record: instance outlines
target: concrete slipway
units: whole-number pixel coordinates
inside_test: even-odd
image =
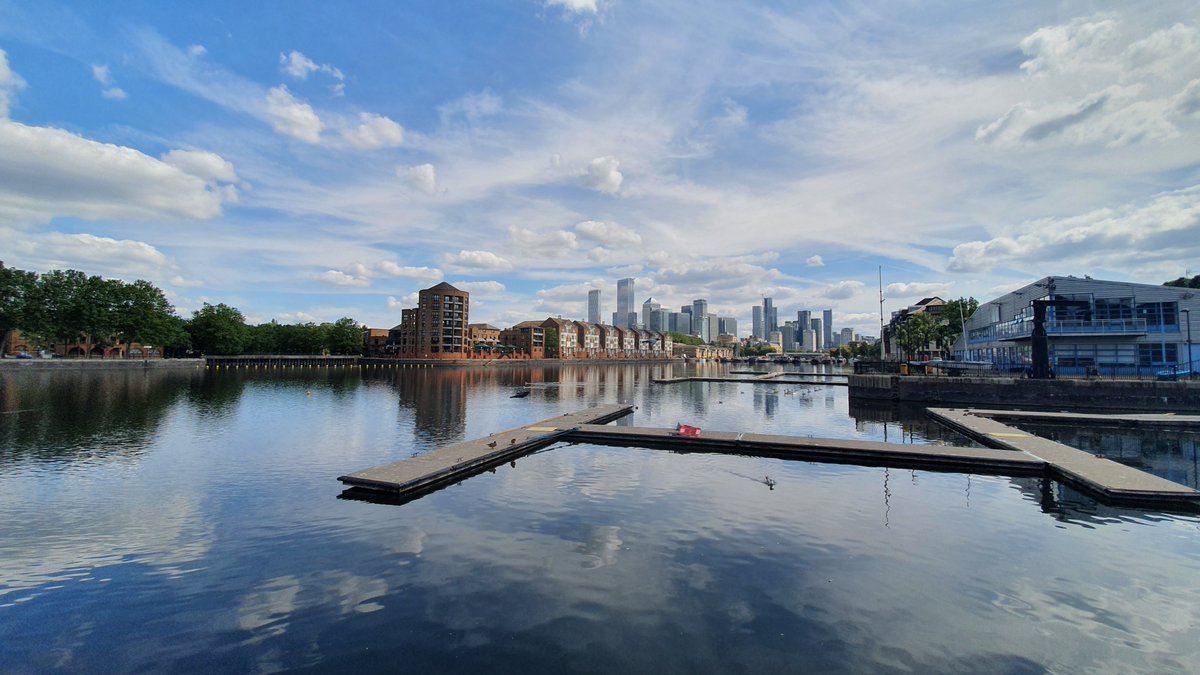
[[[697,437],[681,437],[672,429],[604,426],[633,411],[629,405],[605,405],[553,418],[446,447],[380,467],[341,476],[339,480],[352,488],[342,496],[392,502],[408,501],[557,442],[575,442],[629,447],[649,447],[681,452],[706,452],[766,456],[808,461],[858,464],[999,475],[1044,476],[1072,484],[1108,502],[1190,509],[1200,504],[1200,492],[1152,475],[1019,430],[968,410],[930,409],[929,415],[990,447],[984,448],[902,444],[705,430]]]

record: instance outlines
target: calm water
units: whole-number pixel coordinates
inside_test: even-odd
[[[841,388],[713,383],[655,386],[648,379],[672,374],[671,366],[633,365],[538,370],[456,369],[63,375],[40,373],[0,375],[0,672],[269,672],[278,670],[557,673],[968,672],[1196,672],[1200,664],[1200,519],[1104,507],[1052,482],[581,445],[550,448],[401,507],[342,500],[335,476],[598,403],[628,401],[639,407],[624,423],[662,427],[685,421],[705,428],[910,442],[968,444],[915,413],[854,406]],[[528,399],[507,398],[526,381],[537,383]]]

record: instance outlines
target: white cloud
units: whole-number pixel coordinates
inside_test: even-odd
[[[565,11],[575,14],[585,14],[583,13],[596,14],[598,10],[597,0],[546,0],[547,6],[557,6],[562,7]]]
[[[192,44],[187,49],[187,54],[193,58],[199,58],[205,56],[207,53],[207,49],[203,45],[197,44]]]
[[[1179,101],[1188,99],[1188,85],[1196,76],[1195,62],[1200,61],[1200,29],[1179,23],[1144,36],[1134,20],[1109,14],[1075,19],[1065,24],[1041,28],[1019,44],[1028,59],[1020,65],[1026,76],[1028,99],[1012,105],[1004,115],[976,129],[976,140],[1006,146],[1021,144],[1062,143],[1073,145],[1097,144],[1112,147],[1179,137]]]
[[[512,263],[505,259],[491,252],[478,250],[472,251],[463,250],[456,254],[450,254],[445,257],[446,265],[455,266],[463,268],[497,271],[509,271],[513,269]]]
[[[284,84],[270,90],[265,101],[265,113],[276,131],[309,143],[319,143],[320,133],[324,125],[311,106],[295,99]]]
[[[26,82],[10,68],[7,58],[7,53],[0,48],[0,119],[8,118],[13,92],[25,88]]]
[[[851,298],[857,294],[865,287],[864,283],[854,280],[842,281],[826,286],[821,293],[822,296],[829,299],[847,299]]]
[[[298,80],[305,80],[311,73],[319,71],[328,75],[340,83],[344,81],[344,74],[337,68],[327,64],[317,64],[300,52],[294,50],[288,54],[281,53],[279,60],[282,72]],[[334,93],[340,95],[342,89],[335,86]]]
[[[470,94],[446,103],[438,107],[442,125],[449,125],[457,118],[461,117],[471,124],[475,124],[483,118],[499,114],[503,109],[503,99],[486,89],[478,93]]]
[[[209,188],[204,180],[130,148],[96,142],[59,129],[34,127],[0,119],[0,195],[0,219],[28,222],[46,222],[55,217],[146,219],[174,218],[205,219],[221,214],[221,193]]]
[[[395,147],[401,145],[404,139],[404,130],[398,123],[384,116],[363,112],[359,116],[357,125],[351,126],[341,130],[342,137],[352,146],[363,149],[373,149],[387,147]]]
[[[105,98],[114,99],[126,99],[126,93],[118,87],[116,87],[107,64],[101,65],[93,64],[91,67],[94,79],[102,85],[102,94]]]
[[[584,170],[582,177],[584,184],[598,191],[608,193],[615,193],[619,191],[623,181],[623,176],[619,169],[620,161],[610,155],[593,159]]]
[[[172,150],[160,156],[162,161],[184,172],[211,182],[218,182],[235,183],[239,180],[232,163],[212,152],[189,150]]]
[[[427,267],[423,266],[419,267],[401,266],[391,261],[384,261],[376,264],[376,269],[382,274],[395,277],[434,281],[440,281],[443,275],[440,269]]]
[[[328,271],[311,277],[312,279],[326,284],[349,287],[366,287],[370,285],[370,280],[364,277],[348,274],[344,272],[336,270],[328,270]]]
[[[924,296],[941,294],[950,290],[953,285],[947,282],[912,282],[910,283],[891,283],[885,287],[884,292],[887,297],[900,296]]]
[[[453,286],[474,295],[486,296],[499,294],[504,292],[507,288],[502,283],[495,281],[458,281],[452,283]]]
[[[983,272],[996,268],[1039,270],[1050,264],[1057,267],[1070,266],[1091,271],[1101,268],[1125,271],[1163,259],[1182,260],[1200,258],[1200,185],[1181,190],[1160,194],[1144,205],[1126,204],[1117,208],[1101,208],[1074,217],[1042,219],[1024,223],[1010,233],[987,240],[967,242],[954,247],[947,269],[962,272]]]
[[[409,307],[409,305],[396,299],[394,296],[388,296],[386,302],[388,309],[394,311],[398,311]]]
[[[636,232],[613,222],[595,221],[584,221],[575,226],[576,233],[580,236],[613,247],[625,246],[635,247],[642,245],[642,237]]]
[[[547,231],[536,231],[515,226],[511,226],[506,230],[510,241],[516,249],[524,254],[530,254],[542,257],[560,257],[579,247],[574,233],[559,230]]]
[[[292,77],[299,80],[303,80],[307,78],[309,74],[318,70],[319,66],[313,61],[297,51],[293,51],[288,54],[280,54],[280,63],[282,71]]]
[[[395,173],[415,189],[430,196],[436,192],[437,182],[435,167],[431,164],[427,163],[426,164],[404,167],[398,167]]]
[[[805,260],[806,266],[811,267],[821,267],[825,264],[822,257],[819,255],[814,255]]]
[[[291,312],[279,313],[273,317],[279,322],[286,324],[311,323],[318,323],[317,317],[309,313],[302,311]]]
[[[206,284],[201,280],[189,280],[179,275],[175,275],[170,281],[171,285],[181,288],[191,288],[202,287]]]

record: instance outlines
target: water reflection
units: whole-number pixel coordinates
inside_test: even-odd
[[[3,417],[5,439],[23,439],[25,457],[49,456],[84,442],[101,448],[138,428],[146,435],[136,462],[63,461],[66,470],[38,470],[44,462],[16,460],[0,479],[0,664],[25,672],[74,670],[224,672],[409,669],[436,672],[878,672],[1182,671],[1200,660],[1200,630],[1193,619],[1200,592],[1192,582],[1200,565],[1197,518],[1102,507],[1058,484],[1033,480],[807,463],[766,458],[573,445],[538,453],[397,508],[337,499],[336,475],[394,460],[448,440],[474,437],[599,403],[626,401],[638,407],[629,423],[653,427],[693,420],[710,429],[948,443],[920,412],[848,404],[844,389],[725,383],[650,384],[651,379],[691,372],[723,372],[710,364],[585,366],[214,374],[178,382],[175,394],[130,388],[124,406],[158,406],[147,419],[110,410],[104,423],[68,417],[61,431],[26,430],[25,412]],[[6,411],[52,395],[6,390]],[[510,400],[511,391],[529,386],[530,397]]]
[[[1197,434],[1177,431],[1122,428],[1114,427],[1107,428],[1090,425],[1062,425],[1021,422],[1014,425],[1026,431],[1135,468],[1195,489],[1200,489],[1200,461],[1198,457]]]
[[[203,381],[203,372],[195,370],[156,370],[106,371],[88,374],[50,370],[33,370],[26,372],[0,372],[0,472],[17,468],[24,461],[51,462],[93,461],[113,457],[135,458],[145,450],[170,409],[187,393],[192,385]]]

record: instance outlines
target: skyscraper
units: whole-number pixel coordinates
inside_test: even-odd
[[[737,336],[737,322],[736,318],[730,317],[720,318],[719,334]]]
[[[691,334],[697,336],[704,337],[707,327],[706,323],[708,314],[707,307],[707,300],[703,299],[695,299],[692,304],[692,329]]]
[[[613,325],[620,327],[634,327],[637,322],[637,317],[634,299],[634,278],[625,278],[617,281],[617,310],[614,316]]]
[[[815,317],[810,320],[811,329],[814,334],[814,350],[820,350],[825,348],[824,337],[824,332],[822,326],[822,319],[819,317]]]
[[[600,308],[601,302],[601,291],[598,289],[589,290],[588,297],[588,323],[597,324],[601,322]]]
[[[767,297],[763,297],[763,313],[764,329],[768,334],[779,330],[777,311],[773,304],[773,298]]]
[[[761,305],[756,305],[752,307],[752,335],[758,339],[762,339],[765,337],[762,307]]]
[[[832,309],[824,309],[823,314],[824,344],[827,349],[832,347],[833,339],[832,314]]]
[[[661,309],[661,304],[653,301],[653,298],[649,298],[642,304],[641,322],[647,329],[654,330],[651,327],[651,315],[653,312]]]
[[[802,331],[811,329],[811,311],[807,310],[797,310],[797,341],[799,342]]]

